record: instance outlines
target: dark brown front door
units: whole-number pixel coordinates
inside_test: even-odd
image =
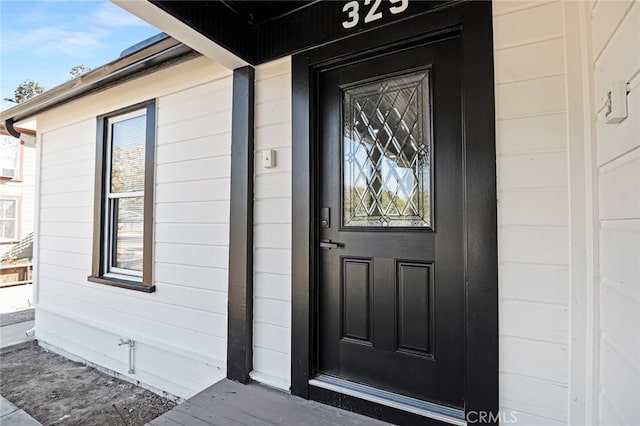
[[[453,38],[376,56],[366,60],[321,72],[319,82],[319,134],[321,156],[320,193],[320,277],[318,295],[318,348],[317,371],[321,377],[336,378],[405,396],[457,408],[464,408],[464,298],[465,278],[463,202],[460,39]]]

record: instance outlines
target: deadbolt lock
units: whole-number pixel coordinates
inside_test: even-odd
[[[330,226],[330,208],[324,207],[326,208],[321,208],[320,215],[320,227],[323,228],[329,228]]]

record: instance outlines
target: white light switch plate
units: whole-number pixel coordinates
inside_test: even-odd
[[[266,151],[262,151],[262,166],[265,168],[271,168],[275,167],[276,163],[275,162],[276,151],[274,150],[264,150]]]
[[[615,124],[621,122],[628,117],[627,102],[627,85],[626,81],[616,81],[611,84],[609,91],[607,93],[607,99],[605,109],[605,119],[607,124]]]

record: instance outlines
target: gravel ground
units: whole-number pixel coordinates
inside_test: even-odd
[[[174,407],[175,403],[145,389],[102,373],[93,368],[67,359],[47,351],[34,344],[0,354],[0,394],[44,425],[143,425]]]

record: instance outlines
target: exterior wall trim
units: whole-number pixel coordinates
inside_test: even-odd
[[[570,253],[570,311],[569,413],[569,424],[594,424],[595,418],[588,407],[597,408],[597,401],[591,388],[597,381],[597,367],[593,362],[596,352],[596,341],[591,335],[590,329],[595,328],[593,304],[588,301],[594,299],[597,279],[597,234],[594,219],[598,217],[596,209],[597,191],[597,177],[594,153],[595,149],[591,127],[590,113],[593,109],[593,101],[590,89],[593,83],[590,68],[592,43],[587,27],[587,10],[589,6],[581,3],[563,2],[564,14],[566,71],[567,109],[567,119],[569,158]]]
[[[254,120],[255,98],[255,70],[250,65],[234,70],[233,80],[231,167],[230,235],[229,258],[227,373],[227,378],[246,384],[250,381],[249,374],[253,368],[253,217],[254,195]]]

